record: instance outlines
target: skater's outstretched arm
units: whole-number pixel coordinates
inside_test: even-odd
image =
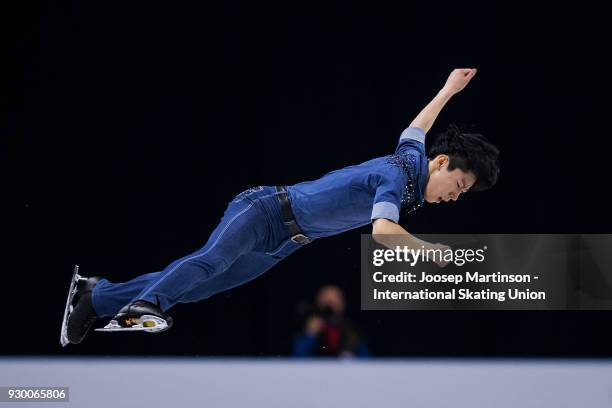
[[[374,220],[372,235],[373,239],[380,244],[392,249],[406,247],[409,249],[417,250],[422,248],[427,249],[440,249],[443,251],[449,247],[445,245],[437,243],[430,243],[420,239],[411,234],[398,224],[390,220],[382,218]],[[436,260],[436,263],[441,266],[445,266],[447,264],[441,260]]]
[[[461,68],[463,69],[454,69],[449,76],[445,84],[435,97],[432,100],[415,118],[410,125],[412,127],[417,127],[422,129],[426,132],[428,132],[442,109],[450,99],[454,95],[462,90],[476,74],[477,69]]]

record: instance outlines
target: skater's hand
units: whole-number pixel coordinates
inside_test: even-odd
[[[428,255],[428,260],[432,261],[440,267],[444,267],[450,262],[444,260],[444,256],[447,250],[451,250],[450,246],[438,243],[431,244],[425,249],[439,250],[432,254]]]
[[[306,325],[306,331],[308,335],[315,336],[322,331],[325,323],[324,320],[320,317],[316,316],[312,316],[307,320]]]
[[[471,69],[467,68],[462,68],[460,69],[454,69],[449,76],[443,88],[445,90],[453,94],[460,92],[470,81],[476,74],[477,70],[476,68]]]

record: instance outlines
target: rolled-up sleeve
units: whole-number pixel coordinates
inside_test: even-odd
[[[387,201],[383,201],[374,204],[371,217],[372,221],[376,219],[383,218],[388,219],[397,223],[399,220],[399,209],[397,205],[393,203]]]
[[[401,204],[402,182],[401,177],[395,176],[380,175],[374,198],[371,219],[373,221],[380,218],[384,218],[392,221],[398,224]]]
[[[424,153],[425,149],[425,145],[426,133],[424,129],[417,127],[412,126],[407,128],[401,133],[396,150],[396,152],[409,149],[419,150],[417,151]]]

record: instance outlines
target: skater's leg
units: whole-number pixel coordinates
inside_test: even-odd
[[[161,272],[153,272],[138,276],[129,281],[120,283],[112,283],[105,279],[100,280],[92,292],[92,301],[97,314],[101,317],[113,316],[124,306],[140,293],[143,289],[157,278]]]
[[[183,296],[181,303],[195,302],[209,297],[222,291],[238,286],[251,280],[264,273],[276,264],[280,260],[265,253],[259,252],[253,252],[240,256],[224,273],[217,275],[201,284],[197,285]],[[158,278],[161,272],[154,272],[139,276],[129,281],[121,283],[112,283],[105,279],[101,280],[93,290],[93,305],[99,317],[113,317],[124,306],[137,296],[146,286]]]
[[[106,279],[101,279],[92,292],[92,298],[94,309],[99,317],[113,317],[124,306],[130,302],[150,284],[160,277],[161,272],[154,272],[138,276],[128,282],[112,283]],[[206,290],[203,296],[192,300],[192,294],[180,302],[192,302],[206,298],[221,291],[237,286],[242,282],[247,282],[272,267],[278,260],[264,253],[250,253],[239,257],[237,261],[224,273],[208,281],[210,285],[205,285]],[[252,269],[243,272],[243,266],[251,265]],[[261,270],[260,274],[254,274],[257,270]],[[248,277],[249,273],[254,275]]]
[[[279,260],[265,253],[259,252],[253,252],[240,256],[223,274],[217,275],[185,294],[180,303],[194,302],[207,298],[219,292],[238,286],[255,278],[275,265]],[[119,283],[112,283],[105,279],[100,280],[92,292],[92,301],[98,317],[113,317],[124,306],[142,292],[145,287],[156,280],[162,272],[154,272],[138,276],[130,281]]]
[[[182,296],[181,303],[195,302],[206,299],[215,294],[238,286],[256,278],[271,268],[278,262],[264,253],[257,252],[253,252],[241,256],[225,271],[221,274],[217,275],[206,281],[201,281],[196,284],[187,292]]]
[[[302,246],[302,244],[295,243],[287,239],[280,244],[275,250],[268,252],[252,252],[241,256],[224,272],[205,281],[199,281],[187,292],[182,296],[181,303],[196,302],[210,297],[216,294],[244,284],[258,277],[270,269],[284,258]]]
[[[270,239],[270,227],[265,215],[255,203],[267,195],[263,195],[253,199],[249,196],[238,198],[229,204],[220,223],[215,229],[204,247],[197,251],[172,263],[160,273],[136,296],[130,301],[143,300],[159,305],[160,309],[166,311],[175,304],[182,301],[182,296],[194,286],[215,276],[227,270],[240,256],[250,252],[256,247],[265,247],[266,242]]]

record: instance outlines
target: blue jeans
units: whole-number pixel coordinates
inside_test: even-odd
[[[291,241],[289,232],[282,220],[282,214],[275,187],[261,186],[251,188],[237,195],[229,204],[218,226],[214,229],[207,242],[201,249],[169,264],[163,271],[144,274],[124,283],[112,283],[105,279],[101,280],[93,290],[93,304],[98,316],[113,316],[126,304],[139,300],[144,300],[157,304],[165,311],[177,303],[197,302],[218,293],[243,284],[259,276],[271,268],[281,260],[304,245]]]

